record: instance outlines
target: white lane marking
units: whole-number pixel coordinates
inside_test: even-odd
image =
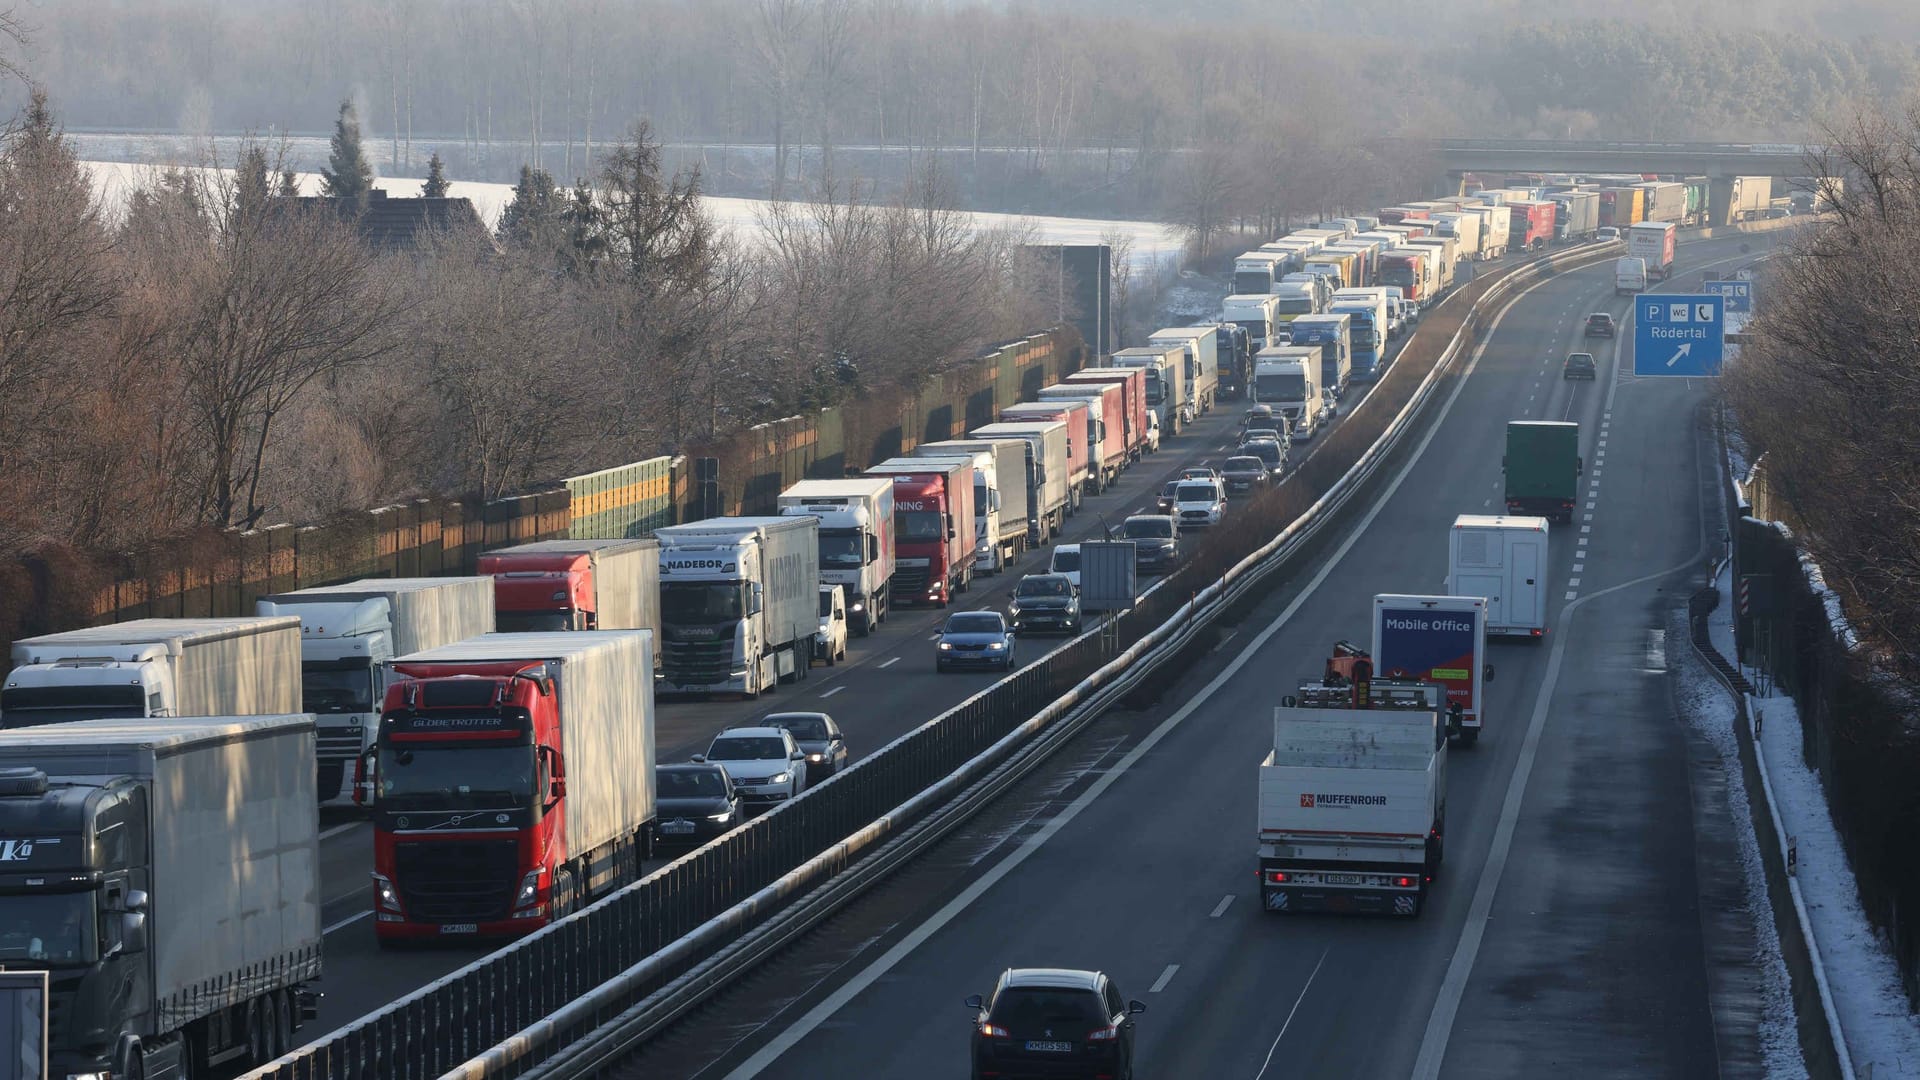
[[[845,685],[837,686],[831,689],[825,691],[819,696],[823,699],[828,698],[846,689]]]
[[[323,841],[361,827],[365,822],[355,821],[336,825],[319,833],[318,840]]]
[[[1148,994],[1157,994],[1163,991],[1172,978],[1179,969],[1180,965],[1176,964],[1169,964],[1148,990]]]
[[[1578,540],[1578,547],[1586,547],[1589,542],[1589,537],[1580,537]]]
[[[1587,502],[1586,507],[1587,510],[1593,510],[1595,507],[1595,502],[1591,500]]]
[[[1571,601],[1577,599],[1578,593],[1574,591],[1568,591],[1565,595],[1564,600]]]
[[[1208,917],[1211,919],[1217,919],[1221,917],[1235,899],[1235,894],[1227,894],[1213,910]]]
[[[929,636],[928,640],[936,642],[939,641],[942,635],[938,633],[935,633]]]
[[[1575,573],[1579,573],[1583,571],[1584,566],[1584,562],[1577,561],[1571,566],[1571,571]]]
[[[323,937],[329,935],[335,931],[358,922],[370,916],[372,912],[370,908],[323,928]]]
[[[1569,588],[1577,588],[1581,583],[1581,577],[1570,577],[1568,584]]]
[[[877,665],[877,669],[884,669],[898,663],[903,658],[895,656]]]
[[[1583,534],[1587,534],[1591,532],[1591,525],[1587,525],[1583,524],[1581,527],[1581,531]]]
[[[1431,426],[1381,494],[1281,613],[1258,633],[1224,668],[1067,806],[924,921],[727,1074],[726,1080],[752,1080],[950,923],[1080,815],[1113,784],[1239,673],[1312,597],[1388,505],[1434,441],[1510,309],[1528,294],[1524,291],[1508,301],[1490,323],[1488,337],[1476,349]]]
[[[1591,522],[1594,516],[1590,513],[1588,513],[1583,515],[1583,522]]]
[[[1270,1047],[1269,1052],[1259,1072],[1255,1075],[1254,1080],[1262,1080],[1270,1066],[1278,1046],[1285,1034],[1330,951],[1328,946],[1310,974],[1281,1028]]]
[[[1491,503],[1491,499],[1486,499],[1488,500],[1483,500],[1483,508],[1490,507]]]

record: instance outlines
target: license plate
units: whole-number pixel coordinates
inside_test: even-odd
[[[1072,1042],[1028,1040],[1025,1045],[1026,1051],[1039,1052],[1071,1052],[1074,1046]]]
[[[439,930],[442,935],[459,934],[472,934],[477,933],[477,924],[471,923],[461,924],[444,924],[440,926]]]
[[[1341,885],[1361,885],[1366,883],[1363,876],[1354,874],[1325,874],[1322,879],[1326,884]]]
[[[668,835],[685,835],[693,833],[695,829],[694,823],[690,821],[677,820],[664,823],[661,828],[662,833]]]

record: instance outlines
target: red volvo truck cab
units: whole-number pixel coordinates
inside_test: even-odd
[[[648,630],[489,634],[389,661],[390,678],[376,739],[356,769],[356,801],[371,807],[374,832],[374,906],[376,935],[381,944],[456,937],[512,937],[531,932],[636,879],[654,840],[653,634]]]
[[[891,477],[894,484],[894,512],[895,570],[889,587],[894,601],[947,607],[955,593],[969,589],[977,553],[973,499],[975,487],[973,459],[911,458],[892,458],[868,468],[866,475]]]
[[[1544,247],[1553,240],[1556,204],[1549,201],[1512,201],[1507,204],[1511,215],[1509,239],[1510,247],[1530,250]]]

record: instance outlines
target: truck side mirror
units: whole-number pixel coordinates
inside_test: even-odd
[[[1494,681],[1495,675],[1495,670],[1493,665],[1489,663],[1484,666],[1483,671],[1483,681],[1490,682]]]
[[[375,802],[374,791],[377,766],[375,755],[377,748],[369,747],[356,758],[353,781],[353,801],[356,806],[371,807]]]
[[[146,911],[130,911],[119,914],[119,950],[131,954],[144,952],[148,948],[147,917]],[[145,895],[137,893],[133,895]]]
[[[1584,475],[1584,457],[1576,457],[1576,475]]]
[[[757,615],[761,613],[763,606],[763,588],[762,583],[756,582],[751,584],[748,615]]]

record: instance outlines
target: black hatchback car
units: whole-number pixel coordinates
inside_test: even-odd
[[[1249,455],[1228,457],[1222,466],[1229,498],[1256,494],[1268,485],[1268,471],[1265,463],[1260,457]]]
[[[728,831],[740,823],[743,817],[740,799],[726,770],[717,763],[659,765],[655,769],[656,808],[659,834],[663,844],[696,846]]]
[[[965,1006],[976,1014],[972,1039],[972,1076],[977,1080],[988,1077],[1104,1077],[1131,1080],[1135,1053],[1134,1016],[1147,1010],[1142,1002],[1123,1000],[1113,981],[1101,972],[1049,968],[1029,968],[1004,971],[989,1000],[976,995],[966,999]]]
[[[1575,352],[1568,355],[1563,367],[1563,378],[1595,380],[1597,371],[1595,359],[1591,353]]]
[[[1614,318],[1611,314],[1603,312],[1596,312],[1589,315],[1586,320],[1583,331],[1583,337],[1602,337],[1611,338],[1615,337],[1616,327]]]

